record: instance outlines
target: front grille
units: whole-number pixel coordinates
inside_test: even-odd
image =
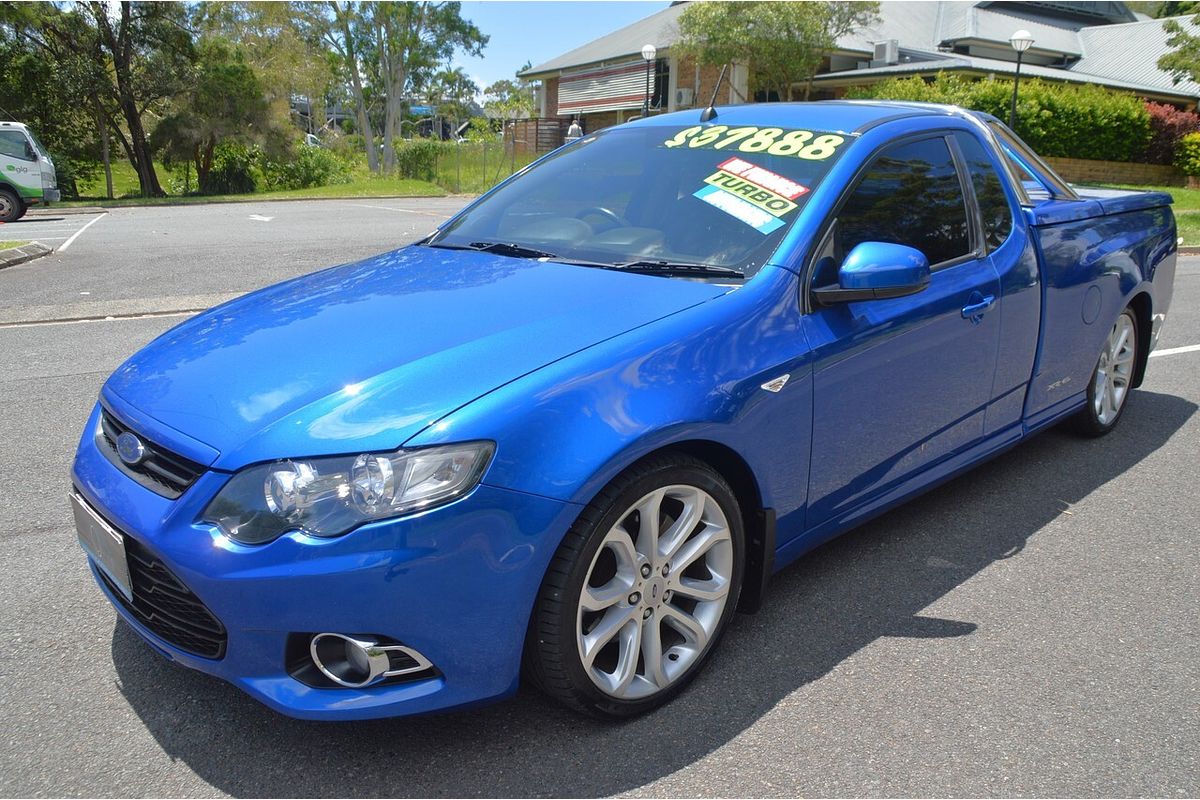
[[[101,570],[96,570],[117,601],[143,625],[155,634],[181,650],[199,656],[212,659],[221,659],[225,652],[227,636],[224,626],[211,612],[156,556],[130,536],[125,535],[125,549],[132,582],[133,600],[129,601]]]
[[[146,447],[146,455],[140,463],[131,466],[122,461],[117,451],[117,438],[121,433],[132,430],[121,422],[106,409],[102,409],[99,429],[97,433],[97,442],[107,458],[126,474],[143,486],[160,495],[174,500],[191,486],[204,470],[203,466],[171,452],[160,446],[149,441],[133,430]]]

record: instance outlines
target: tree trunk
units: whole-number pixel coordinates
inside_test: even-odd
[[[369,172],[376,173],[380,171],[378,154],[374,138],[374,134],[368,115],[359,68],[358,59],[351,31],[348,10],[343,10],[334,2],[334,12],[343,36],[347,66],[351,79],[352,93],[354,98],[359,129],[364,137]]]
[[[145,131],[136,103],[131,83],[133,53],[131,7],[127,1],[120,4],[120,22],[118,31],[114,31],[109,19],[107,5],[97,2],[91,2],[92,14],[111,54],[113,71],[116,80],[118,105],[124,118],[129,135],[128,150],[133,165],[138,173],[141,195],[149,197],[165,196],[154,169]]]

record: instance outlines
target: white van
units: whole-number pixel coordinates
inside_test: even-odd
[[[0,121],[0,222],[12,222],[22,217],[31,205],[39,202],[46,204],[60,200],[55,167],[48,153],[26,125],[16,122]]]

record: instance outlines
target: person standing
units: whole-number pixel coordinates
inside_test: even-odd
[[[577,117],[572,120],[566,136],[566,142],[571,142],[582,138],[583,134],[583,130],[579,122],[579,118]]]

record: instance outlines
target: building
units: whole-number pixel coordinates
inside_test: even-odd
[[[1157,59],[1169,49],[1162,21],[1135,14],[1123,2],[1014,2],[1010,0],[984,0],[980,2],[912,2],[905,0],[882,0],[879,23],[844,37],[827,57],[811,87],[792,86],[794,99],[801,99],[808,87],[811,100],[840,97],[848,86],[865,85],[899,76],[953,73],[984,79],[1010,77],[1016,70],[1016,54],[1007,41],[1018,28],[1028,30],[1036,42],[1023,56],[1021,75],[1068,83],[1092,83],[1185,108],[1194,108],[1200,98],[1200,85],[1187,81],[1177,83],[1157,66]],[[671,111],[706,105],[717,83],[718,70],[675,57],[670,50],[679,39],[678,19],[687,4],[679,3],[521,73],[521,77],[540,81],[540,117],[565,119],[579,115],[588,131],[640,116],[646,96],[646,73],[651,67],[651,109]],[[765,99],[749,97],[747,65],[733,64],[716,102],[737,103]],[[649,66],[640,53],[647,43],[657,46],[656,61]],[[1191,17],[1178,17],[1183,24],[1191,26]]]

